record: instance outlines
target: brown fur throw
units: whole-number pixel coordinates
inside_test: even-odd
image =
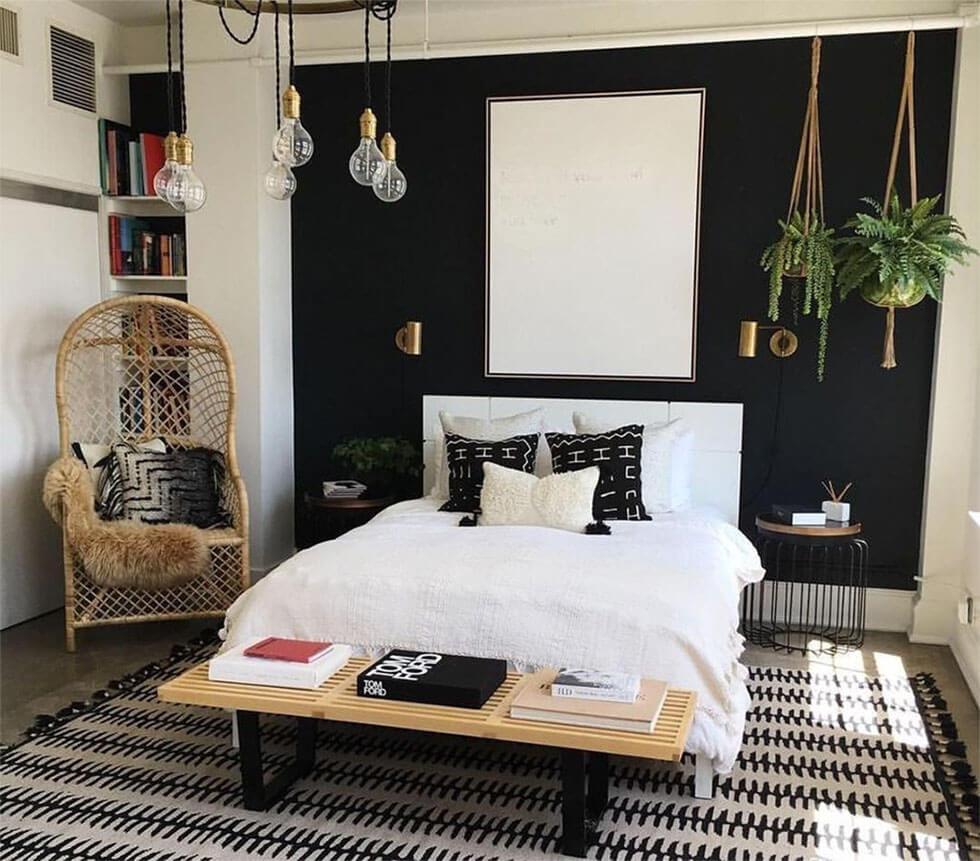
[[[46,473],[43,489],[43,502],[56,522],[63,523],[71,549],[80,559],[87,575],[101,587],[152,590],[166,589],[187,583],[209,569],[209,550],[199,529],[185,524],[150,525],[131,521],[101,521],[95,512],[93,483],[88,468],[74,457],[63,457],[53,463]]]

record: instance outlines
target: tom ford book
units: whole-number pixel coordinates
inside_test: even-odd
[[[357,692],[359,696],[476,709],[481,708],[506,677],[506,661],[397,649],[391,651],[358,675]]]

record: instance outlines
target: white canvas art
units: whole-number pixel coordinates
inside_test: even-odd
[[[701,89],[526,98],[490,98],[487,103],[487,247],[486,374],[507,377],[629,378],[693,381],[695,374],[700,186],[705,91]]]

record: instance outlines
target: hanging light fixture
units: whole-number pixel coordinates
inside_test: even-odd
[[[369,31],[371,15],[371,0],[363,0],[365,17],[364,28],[365,57],[364,64],[364,85],[365,107],[359,118],[360,132],[360,140],[349,161],[349,170],[353,179],[360,185],[371,186],[375,178],[385,166],[385,158],[376,143],[377,121],[371,106],[370,50]]]
[[[193,169],[193,144],[187,133],[186,84],[184,48],[184,21],[183,0],[178,0],[178,40],[181,81],[180,88],[180,134],[176,143],[176,158],[177,166],[168,180],[165,189],[165,196],[171,206],[179,212],[193,212],[199,210],[206,202],[206,189],[203,182]]]
[[[167,200],[166,193],[167,184],[177,169],[177,142],[178,138],[175,127],[172,44],[171,0],[165,0],[166,10],[167,54],[167,90],[168,124],[169,131],[164,141],[165,162],[156,173],[153,180],[153,187],[156,195]]]
[[[282,109],[283,116],[273,140],[273,151],[276,158],[281,164],[290,167],[302,166],[309,162],[313,154],[314,146],[312,138],[300,121],[300,95],[295,86],[295,62],[293,18],[293,0],[288,0],[289,72],[289,85],[282,97]],[[278,30],[277,28],[276,47],[278,57]],[[276,14],[276,23],[278,28],[278,8]],[[278,59],[277,60],[277,79],[278,77]]]
[[[288,200],[296,190],[297,184],[295,176],[289,165],[284,163],[279,157],[274,143],[273,148],[272,163],[264,178],[264,190],[271,197],[278,200]],[[279,20],[278,5],[276,5],[274,24],[276,81],[275,96],[277,129],[281,128],[281,119],[279,107],[280,79],[280,59]],[[285,94],[282,101],[285,103]]]
[[[396,141],[391,132],[391,35],[394,6],[388,10],[386,21],[387,36],[386,41],[385,95],[385,110],[386,132],[382,139],[381,148],[385,163],[373,180],[374,194],[384,202],[395,202],[401,199],[407,190],[407,180],[401,169],[396,164]]]

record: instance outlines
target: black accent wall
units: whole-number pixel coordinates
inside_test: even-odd
[[[742,525],[750,534],[753,515],[774,502],[819,501],[819,479],[854,480],[851,501],[871,543],[872,585],[911,589],[918,563],[936,309],[930,301],[897,315],[897,370],[879,369],[884,315],[855,296],[833,311],[826,382],[815,382],[815,325],[806,319],[797,326],[802,348],[790,360],[776,360],[760,345],[759,359],[737,358],[738,320],[765,316],[767,279],[756,264],[786,206],[803,116],[809,72],[809,39],[790,39],[670,47],[400,62],[394,67],[394,132],[410,187],[402,202],[386,206],[348,177],[347,160],[357,141],[357,118],[363,106],[361,68],[355,65],[299,67],[297,84],[303,96],[303,120],[317,143],[313,161],[296,172],[300,185],[292,204],[296,485],[298,495],[330,475],[330,449],[344,436],[399,433],[418,440],[422,393],[662,400],[739,401],[745,404]],[[687,384],[484,379],[485,99],[489,96],[702,87],[707,89],[703,173],[697,382]],[[825,38],[821,74],[821,114],[828,221],[842,224],[863,196],[881,197],[903,70],[904,33]],[[922,32],[917,38],[916,107],[920,192],[944,193],[955,49],[955,32]],[[424,355],[405,358],[393,345],[394,332],[405,318],[424,320]],[[382,67],[376,64],[375,91],[381,93]],[[303,517],[297,517],[299,543],[305,543]],[[575,146],[574,140],[555,140],[555,146]]]

